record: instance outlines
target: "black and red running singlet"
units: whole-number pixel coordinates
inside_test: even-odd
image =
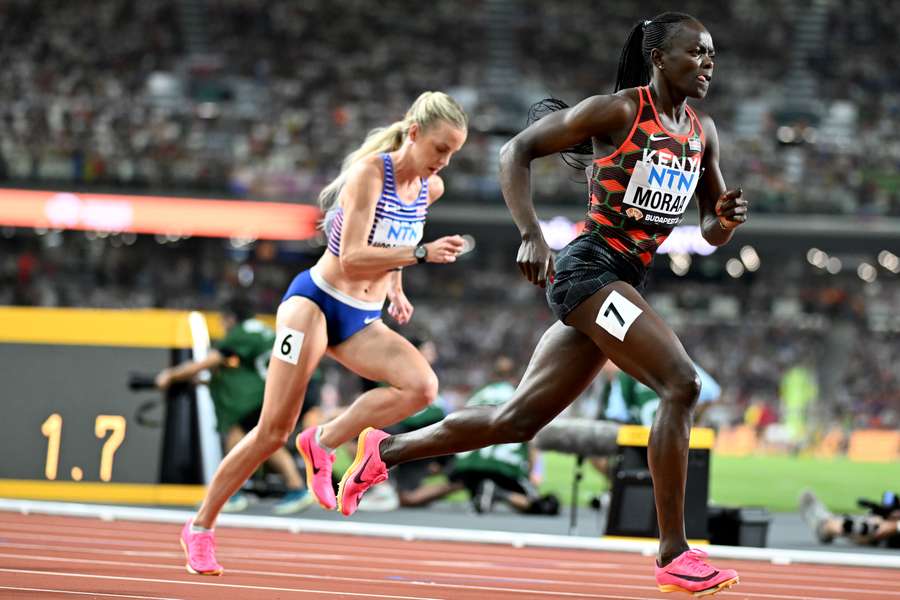
[[[639,90],[640,104],[637,117],[628,137],[613,154],[594,161],[589,186],[590,199],[586,230],[592,235],[598,235],[613,249],[638,260],[645,266],[649,265],[655,252],[676,225],[680,222],[695,191],[701,174],[701,164],[706,140],[699,120],[691,107],[685,107],[692,124],[688,135],[677,135],[663,129],[647,86]]]

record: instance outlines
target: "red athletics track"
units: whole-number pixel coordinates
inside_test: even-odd
[[[227,570],[222,577],[204,577],[187,574],[178,540],[179,525],[9,513],[0,513],[0,598],[107,598],[170,599],[375,598],[465,600],[495,600],[534,598],[596,598],[617,599],[688,598],[684,595],[657,593],[652,576],[651,559],[637,554],[539,548],[514,548],[507,545],[414,541],[330,534],[303,534],[257,529],[219,528],[218,555]],[[861,568],[794,564],[782,566],[750,561],[715,561],[739,570],[743,583],[715,598],[787,600],[851,600],[864,598],[900,600],[900,571],[893,569]]]

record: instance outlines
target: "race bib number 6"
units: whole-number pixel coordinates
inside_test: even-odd
[[[293,365],[297,365],[304,336],[302,332],[286,327],[278,330],[272,354],[273,357]]]

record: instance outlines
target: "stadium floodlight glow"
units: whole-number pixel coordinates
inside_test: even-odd
[[[759,256],[755,249],[749,245],[741,247],[740,254],[741,260],[748,271],[753,272],[757,271],[760,267],[761,263]]]
[[[807,253],[807,259],[809,263],[821,269],[826,267],[828,259],[828,255],[824,252],[816,248],[811,248]]]
[[[683,276],[687,274],[690,269],[692,261],[690,254],[684,253],[669,253],[670,267],[674,274],[678,276]]]
[[[702,237],[701,227],[697,226],[676,226],[657,250],[657,254],[672,254],[670,253],[709,255],[716,251],[717,247],[710,244]],[[560,250],[584,231],[585,225],[584,221],[574,222],[563,216],[557,216],[547,220],[539,220],[542,232],[549,247],[554,250]]]
[[[709,255],[716,251],[717,247],[710,244],[703,238],[700,226],[689,226],[678,226],[673,229],[665,241],[660,246],[657,251],[660,254],[676,253],[687,254],[698,254],[704,256]]]
[[[868,283],[871,283],[875,281],[877,277],[877,272],[876,268],[868,263],[864,262],[859,264],[857,271],[859,278]]]
[[[786,144],[793,143],[796,139],[796,133],[793,127],[783,125],[777,128],[776,135],[779,141]]]
[[[842,261],[836,256],[828,257],[825,267],[828,273],[832,274],[832,275],[840,273],[843,267]]]
[[[732,258],[727,261],[726,266],[726,270],[729,275],[733,278],[738,278],[742,276],[745,272],[745,268],[743,264],[740,260],[735,258]]]
[[[878,255],[878,263],[886,269],[894,273],[900,273],[900,257],[887,250],[882,250]]]
[[[539,223],[545,239],[549,247],[554,250],[560,250],[573,240],[583,229],[584,223],[576,223],[563,216],[556,216],[549,220],[540,220]]]

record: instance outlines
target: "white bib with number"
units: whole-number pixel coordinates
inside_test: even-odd
[[[389,218],[381,218],[376,220],[370,244],[383,247],[411,246],[416,246],[423,237],[424,219],[416,222],[411,222],[401,221]]]
[[[602,304],[595,321],[601,327],[619,340],[624,341],[627,332],[636,319],[642,314],[643,310],[617,291],[613,290]]]
[[[297,366],[304,337],[304,333],[290,328],[285,327],[278,330],[272,353],[272,357]]]
[[[695,159],[678,159],[670,158],[669,164],[661,164],[651,161],[651,157],[645,156],[645,160],[636,163],[632,173],[622,203],[629,207],[625,211],[626,215],[636,220],[665,225],[676,225],[681,219],[695,191],[700,177],[700,173]]]

